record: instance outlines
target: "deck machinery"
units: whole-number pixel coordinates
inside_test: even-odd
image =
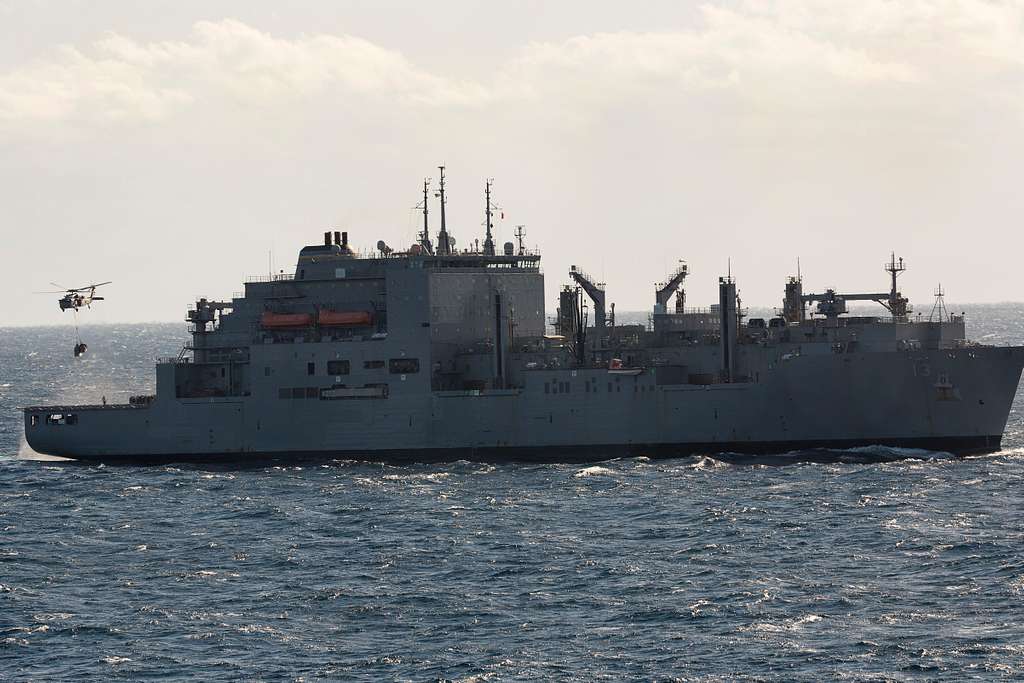
[[[424,227],[416,244],[396,250],[379,241],[373,253],[356,253],[344,232],[325,232],[323,242],[301,248],[293,273],[249,278],[243,294],[228,301],[199,300],[187,315],[192,340],[179,355],[156,364],[156,394],[132,397],[126,404],[28,407],[24,410],[26,441],[38,452],[93,461],[161,462],[313,457],[408,461],[472,459],[587,461],[626,455],[665,457],[721,451],[783,453],[810,448],[845,448],[878,444],[971,453],[998,450],[1024,361],[1024,348],[983,346],[966,340],[964,317],[946,314],[931,320],[914,319],[895,282],[903,264],[892,258],[890,292],[846,295],[832,291],[804,295],[801,277],[789,278],[780,314],[769,319],[745,317],[732,275],[719,278],[719,301],[705,309],[686,309],[682,283],[690,273],[684,263],[658,286],[650,325],[609,325],[604,287],[574,266],[560,295],[555,335],[547,328],[540,255],[508,242],[498,249],[493,240],[491,183],[487,181],[485,248],[459,251],[447,226],[442,168],[440,234],[431,242],[427,217],[428,183],[423,190]],[[848,315],[845,304],[850,301],[878,301],[886,307],[884,316]]]

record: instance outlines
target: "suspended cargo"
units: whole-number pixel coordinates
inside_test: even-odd
[[[293,328],[310,327],[313,323],[313,315],[306,313],[280,313],[264,312],[261,316],[260,323],[263,328],[272,329]]]
[[[321,326],[365,326],[372,324],[372,317],[371,313],[364,311],[336,311],[321,309],[318,315],[318,321]]]

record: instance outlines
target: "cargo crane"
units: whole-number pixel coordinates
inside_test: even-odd
[[[663,314],[667,313],[667,305],[673,295],[681,286],[688,273],[687,263],[681,262],[666,283],[660,283],[656,285],[656,302],[654,310],[654,314]],[[681,299],[684,299],[685,295],[681,295]]]
[[[570,275],[573,279],[586,293],[593,303],[595,335],[594,346],[598,350],[604,343],[606,324],[606,295],[603,283],[595,283],[593,279],[573,265],[570,270]]]
[[[817,302],[816,312],[831,320],[836,319],[839,315],[847,313],[846,302],[851,301],[875,301],[887,309],[896,321],[905,321],[911,309],[907,300],[897,289],[897,276],[906,270],[902,257],[898,259],[892,254],[890,262],[883,267],[891,276],[891,290],[886,293],[856,293],[852,294],[838,293],[833,289],[827,289],[824,293],[818,294],[813,293],[800,295],[800,299],[802,303]],[[787,298],[789,295],[789,289],[787,285]]]

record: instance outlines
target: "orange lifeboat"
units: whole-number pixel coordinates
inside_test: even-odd
[[[318,321],[321,326],[369,326],[372,322],[372,317],[371,313],[364,311],[334,311],[325,309],[321,309],[318,314]]]
[[[263,328],[272,329],[295,328],[308,327],[312,325],[313,321],[313,315],[306,313],[293,313],[289,314],[281,313],[264,312],[261,316],[260,323]]]

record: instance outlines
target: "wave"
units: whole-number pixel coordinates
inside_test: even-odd
[[[578,478],[614,474],[613,470],[606,467],[594,465],[594,466],[586,467],[576,472],[573,476]]]

